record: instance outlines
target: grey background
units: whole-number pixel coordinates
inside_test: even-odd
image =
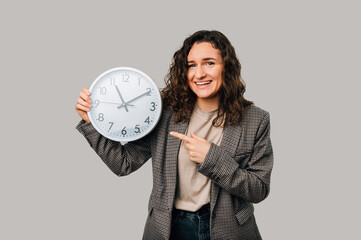
[[[242,75],[247,85],[246,97],[271,113],[272,138],[275,155],[271,194],[266,200],[256,206],[256,219],[264,239],[354,239],[359,237],[360,195],[359,179],[360,157],[360,26],[360,4],[356,1],[207,1],[1,1],[0,6],[1,113],[0,212],[0,239],[141,239],[147,213],[147,204],[152,185],[151,165],[149,160],[141,169],[127,177],[118,178],[102,162],[74,128],[80,119],[74,109],[76,100],[81,89],[89,86],[100,73],[112,67],[127,66],[138,68],[152,77],[161,89],[173,54],[181,45],[183,40],[197,29],[216,29],[222,31],[233,43],[243,67]]]

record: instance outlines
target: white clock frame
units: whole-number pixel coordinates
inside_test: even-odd
[[[162,101],[160,93],[154,81],[147,75],[143,72],[137,69],[129,67],[115,67],[104,72],[96,78],[89,89],[91,93],[92,107],[88,113],[89,119],[96,130],[105,137],[115,141],[124,142],[135,141],[149,134],[156,126],[161,116],[162,110]]]

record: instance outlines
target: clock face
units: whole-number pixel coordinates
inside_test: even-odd
[[[101,74],[93,83],[89,89],[91,93],[92,107],[88,113],[91,122],[97,131],[107,138],[117,141],[122,141],[126,142],[136,140],[145,136],[156,126],[161,115],[162,103],[160,93],[157,87],[150,77],[144,73],[136,69],[127,67],[120,67],[111,69]]]

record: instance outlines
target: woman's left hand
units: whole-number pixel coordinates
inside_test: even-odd
[[[170,136],[171,135],[180,139],[184,141],[184,145],[188,152],[190,158],[193,162],[201,164],[204,162],[205,157],[209,150],[211,145],[209,142],[202,138],[196,135],[191,132],[191,137],[185,135],[177,132],[170,132]]]

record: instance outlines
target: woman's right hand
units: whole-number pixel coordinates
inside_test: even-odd
[[[82,119],[86,121],[88,123],[90,123],[90,121],[87,113],[90,109],[92,107],[91,104],[90,92],[89,89],[85,88],[79,93],[79,97],[76,104],[75,109]]]

